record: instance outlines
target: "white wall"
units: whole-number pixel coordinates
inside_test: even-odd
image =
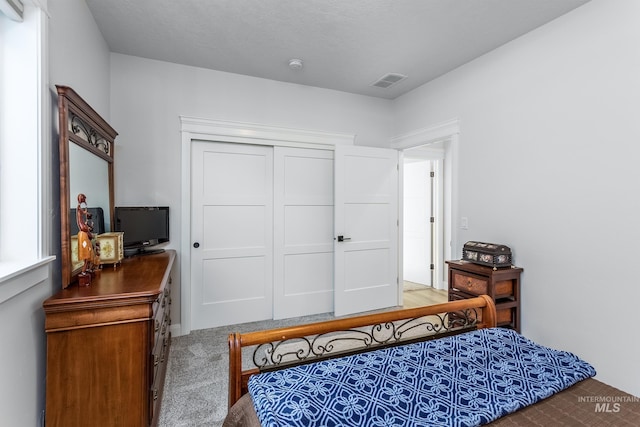
[[[515,263],[523,268],[522,324],[524,334],[544,344],[576,352],[596,367],[599,379],[640,397],[640,342],[636,328],[640,292],[634,268],[640,229],[636,218],[640,210],[639,184],[640,132],[639,110],[640,42],[640,2],[633,0],[596,0],[394,101],[396,134],[401,134],[455,117],[461,122],[457,176],[459,187],[459,216],[469,217],[469,230],[458,230],[457,248],[470,239],[508,244],[515,252]]]
[[[49,2],[50,22],[49,40],[50,46],[50,78],[53,101],[57,102],[55,85],[65,85],[71,87],[109,123],[110,105],[110,57],[107,45],[94,20],[84,0],[54,0]],[[56,130],[58,122],[56,109],[53,124]]]
[[[181,248],[181,141],[179,115],[218,120],[262,124],[290,128],[352,134],[356,134],[356,145],[386,146],[391,136],[392,127],[391,102],[387,100],[215,71],[118,54],[111,54],[111,125],[119,132],[115,148],[115,191],[116,205],[170,205],[171,248]],[[174,325],[180,324],[180,284],[174,280],[173,290],[172,319]],[[175,278],[179,277],[179,260],[175,265]]]
[[[38,278],[38,284],[0,304],[0,334],[4,342],[0,349],[0,426],[42,426],[42,413],[45,407],[45,387],[46,341],[44,327],[43,301],[61,288],[59,263],[47,278]],[[51,105],[55,105],[57,101],[54,84],[59,83],[73,87],[106,118],[109,112],[109,52],[86,5],[83,0],[57,0],[48,2],[48,38],[49,60],[40,64],[49,69]],[[43,158],[43,162],[51,161],[51,166],[44,169],[51,172],[49,195],[51,199],[43,210],[52,216],[43,219],[52,223],[43,229],[51,230],[51,251],[52,255],[58,253],[59,237],[59,221],[57,135],[57,112],[52,107],[52,158]],[[29,273],[12,280],[28,282],[33,280],[33,274]],[[38,1],[40,5],[47,10],[47,1]],[[3,287],[15,285],[3,283]],[[43,152],[50,152],[47,147]]]
[[[51,281],[47,278],[0,304],[0,332],[3,342],[0,352],[0,419],[1,426],[40,426],[45,405],[45,367],[46,343],[44,329],[44,314],[42,308],[42,302],[51,295]],[[21,275],[19,280],[28,281],[32,279],[32,274]],[[11,283],[1,283],[3,287],[15,286]]]
[[[58,100],[56,85],[70,86],[109,123],[110,56],[108,48],[84,0],[56,0],[49,3],[49,86],[50,90],[52,141],[51,178],[52,193],[51,207],[52,253],[59,255],[54,272],[54,289],[61,289],[60,253],[59,163]],[[71,195],[69,203],[74,203],[75,197]],[[87,194],[88,202],[91,202],[91,195]]]

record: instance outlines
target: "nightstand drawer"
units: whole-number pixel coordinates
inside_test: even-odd
[[[472,276],[453,273],[453,288],[476,295],[482,295],[488,293],[488,281],[485,279],[477,278]]]
[[[514,280],[505,280],[501,281],[495,283],[494,290],[494,298],[498,299],[503,298],[512,298],[514,295]]]
[[[509,308],[499,309],[496,310],[497,320],[497,326],[513,325],[515,323],[516,309],[514,306]]]

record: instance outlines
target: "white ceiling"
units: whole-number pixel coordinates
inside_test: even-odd
[[[546,23],[590,0],[86,0],[99,28],[112,52],[269,79],[389,99],[393,99]],[[385,90],[370,85],[387,73],[399,73],[409,77]],[[301,70],[291,70],[287,65],[291,58],[300,58],[305,62]]]

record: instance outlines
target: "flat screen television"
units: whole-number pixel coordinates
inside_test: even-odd
[[[169,206],[121,206],[114,209],[114,231],[119,231],[124,232],[123,237],[123,243],[125,256],[129,256],[163,252],[162,248],[154,248],[158,245],[169,241]]]

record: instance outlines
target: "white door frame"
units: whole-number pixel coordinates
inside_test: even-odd
[[[403,162],[403,150],[444,141],[446,147],[445,162],[445,178],[450,184],[444,196],[445,203],[444,210],[445,223],[444,228],[444,259],[453,259],[461,250],[456,246],[457,236],[456,218],[458,218],[458,184],[457,179],[460,124],[459,119],[456,118],[421,129],[400,135],[392,138],[390,148],[399,149],[400,158],[399,163],[401,169]],[[400,229],[398,234],[399,238],[399,266],[402,266],[403,258],[403,200],[399,204]],[[436,272],[436,280],[446,281],[446,273],[442,272]],[[400,185],[399,194],[402,198],[403,191],[402,168],[400,174]],[[399,268],[399,282],[403,284],[403,275],[402,268]],[[402,287],[399,287],[399,297],[402,302]]]
[[[181,313],[181,324],[172,326],[172,332],[175,336],[189,334],[191,330],[191,259],[190,254],[192,241],[191,236],[191,141],[227,142],[259,145],[332,149],[336,145],[354,145],[355,135],[278,127],[249,123],[212,120],[184,116],[180,116],[182,145],[181,150],[181,252],[180,257],[181,281],[180,301]]]

